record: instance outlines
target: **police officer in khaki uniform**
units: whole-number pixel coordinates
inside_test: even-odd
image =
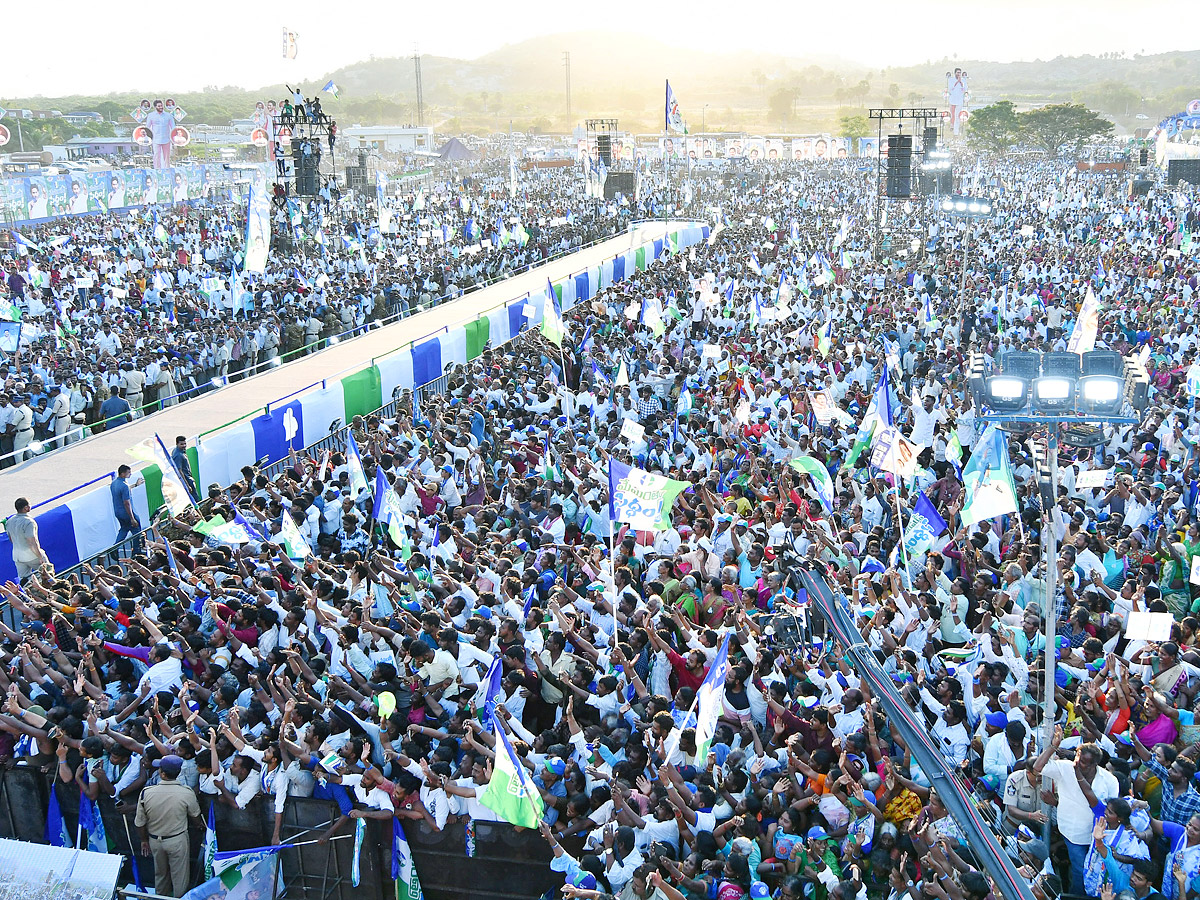
[[[177,755],[168,755],[153,762],[160,773],[160,783],[144,788],[138,802],[134,821],[141,836],[141,852],[143,857],[152,857],[154,864],[156,893],[168,897],[182,897],[190,887],[190,842],[188,832],[188,818],[202,821],[196,794],[192,789],[176,781],[184,761]]]

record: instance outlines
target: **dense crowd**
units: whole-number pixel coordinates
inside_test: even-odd
[[[531,174],[510,185],[508,160],[388,189],[383,233],[373,197],[346,195],[277,203],[273,208],[275,250],[261,275],[244,273],[245,200],[237,191],[209,202],[141,214],[74,217],[23,230],[0,257],[6,283],[2,318],[21,321],[21,354],[11,345],[0,368],[0,467],[17,463],[41,443],[49,448],[199,395],[226,380],[235,380],[383,323],[456,297],[624,229],[637,207],[587,198],[580,180],[555,170]]]
[[[773,621],[800,601],[787,559],[801,557],[842,595],[866,643],[944,753],[944,769],[973,793],[1039,900],[1070,894],[1180,900],[1200,894],[1200,792],[1196,790],[1199,593],[1190,576],[1200,545],[1193,394],[1196,194],[1163,185],[1130,200],[1123,180],[1074,174],[1053,163],[998,164],[973,163],[997,211],[986,222],[935,222],[925,252],[870,252],[870,224],[846,211],[866,209],[875,178],[847,164],[778,171],[769,180],[688,186],[722,225],[709,242],[662,260],[569,312],[562,349],[534,331],[454,372],[445,394],[351,423],[364,475],[348,450],[323,461],[300,455],[275,479],[248,468],[238,484],[208,487],[203,512],[163,521],[142,552],[75,585],[44,569],[4,590],[23,627],[1,628],[4,752],[18,765],[54,767],[58,777],[134,805],[146,786],[173,773],[205,803],[245,807],[262,793],[280,818],[289,796],[330,797],[348,818],[399,818],[408,829],[501,818],[485,794],[499,767],[498,720],[545,808],[540,827],[569,896],[688,900],[756,898],[983,900],[993,892],[963,825],[951,816],[872,692],[811,617],[803,641],[785,640]],[[1147,359],[1151,404],[1138,424],[1107,429],[1095,451],[1062,446],[1053,508],[1043,508],[1030,440],[1007,435],[1018,510],[963,527],[964,471],[985,431],[964,377],[971,350],[996,362],[1007,349],[1065,349],[1089,286],[1102,302],[1096,345]],[[609,517],[610,459],[688,483],[661,530],[634,530]],[[893,475],[854,450],[860,424],[881,395],[918,453],[910,475]],[[698,741],[696,696],[724,647],[724,680],[712,743]],[[948,525],[914,556],[897,547],[921,497]],[[1170,639],[1151,642],[1125,634],[1131,611],[1171,613]],[[1054,727],[1041,721],[1049,656],[1042,637],[1047,614],[1057,621]],[[153,845],[158,893],[179,896],[188,886]],[[224,544],[201,520],[242,515],[253,530]],[[798,460],[815,458],[833,483],[827,506]],[[378,504],[392,492],[403,519],[377,522]],[[1057,530],[1059,558],[1042,557],[1045,528]],[[1102,487],[1078,485],[1095,468],[1106,470]],[[486,677],[498,659],[499,689]]]

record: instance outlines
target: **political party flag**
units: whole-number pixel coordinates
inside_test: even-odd
[[[126,453],[138,460],[153,464],[158,468],[161,476],[161,491],[164,504],[172,516],[179,516],[193,503],[185,481],[178,471],[173,461],[165,449],[159,437],[155,435],[140,442],[133,447],[127,449]]]
[[[363,491],[368,489],[368,483],[357,443],[352,432],[347,431],[347,464],[350,486],[353,495],[356,499]]]
[[[538,471],[542,478],[547,481],[557,481],[561,480],[561,474],[554,464],[548,437],[544,439],[542,455],[539,461]]]
[[[517,757],[502,723],[493,714],[490,724],[497,739],[492,776],[484,792],[479,799],[482,804],[496,813],[506,822],[528,828],[536,828],[544,813],[544,804],[530,777]]]
[[[28,252],[43,252],[42,246],[30,239],[22,235],[15,231],[12,231],[11,234],[17,246]]]
[[[1095,281],[1098,286],[1104,283],[1106,279],[1106,271],[1103,264],[1103,257],[1098,254],[1095,275]]]
[[[377,466],[375,482],[372,493],[373,497],[372,518],[379,522],[384,503],[384,496],[389,488],[389,486],[382,466]]]
[[[670,527],[670,512],[676,497],[685,490],[693,486],[688,482],[669,479],[664,476],[646,472],[610,458],[608,471],[610,520],[628,524],[639,530],[663,530]]]
[[[1091,351],[1095,345],[1100,311],[1099,302],[1090,286],[1089,286],[1077,320],[1071,333],[1066,351],[1080,354]]]
[[[962,460],[962,447],[956,431],[953,431],[947,444],[946,458],[956,463]]]
[[[946,530],[947,524],[931,502],[922,491],[918,491],[917,499],[904,533],[904,545],[911,568],[914,559],[932,548],[936,537]]]
[[[393,838],[392,877],[395,882],[396,900],[422,900],[423,894],[412,853],[403,830],[402,819],[393,818]]]
[[[359,887],[361,880],[361,863],[360,865],[362,847],[365,836],[366,822],[364,818],[357,818],[355,822],[353,853],[351,879],[352,886]]]
[[[47,843],[52,846],[64,848],[75,846],[70,838],[66,823],[63,817],[56,789],[57,781],[50,788],[44,837]]]
[[[331,78],[322,89],[323,92],[330,93],[335,99],[339,99],[339,89]]]
[[[308,543],[300,532],[290,513],[285,511],[282,517],[281,530],[278,536],[286,554],[291,560],[302,560],[311,554],[312,550]]]
[[[220,515],[215,516],[194,526],[195,530],[207,536],[220,543],[238,545],[251,542],[261,542],[266,539],[237,511],[234,521],[228,522]]]
[[[184,895],[180,900],[253,900],[257,898],[275,896],[278,851],[293,846],[288,843],[242,851],[215,854],[213,865],[214,875]]]
[[[80,796],[79,817],[79,826],[80,830],[87,833],[87,849],[99,853],[109,853],[109,848],[103,820],[97,806],[86,794],[81,792]]]
[[[211,879],[214,875],[213,864],[218,849],[215,827],[215,802],[210,802],[206,823],[204,841],[205,880]]]
[[[394,489],[389,488],[384,491],[384,499],[380,509],[376,516],[377,521],[383,523],[391,540],[401,551],[401,558],[407,560],[411,555],[413,549],[403,522],[404,517],[401,508],[400,499]]]
[[[625,360],[622,358],[619,365],[615,380],[615,386],[618,387],[629,384],[630,382],[628,371]]]
[[[823,357],[828,357],[832,347],[833,329],[833,323],[832,314],[830,313],[827,323],[821,327],[818,337],[818,349]]]
[[[682,116],[678,102],[668,80],[666,84],[665,99],[665,131],[686,134],[688,130]]]
[[[797,471],[808,475],[827,514],[831,514],[833,510],[833,483],[829,471],[822,463],[810,456],[803,456],[791,461],[790,465]]]
[[[566,328],[556,309],[555,294],[552,288],[548,285],[547,291],[543,299],[543,316],[540,328],[540,334],[557,347],[561,348],[566,332]]]
[[[651,330],[652,334],[656,337],[661,337],[665,332],[665,325],[657,298],[655,297],[650,297],[643,303],[642,312],[643,324]]]
[[[924,295],[922,315],[923,328],[928,333],[939,325],[933,305],[931,296],[927,293]]]
[[[501,697],[501,684],[504,673],[500,654],[495,655],[487,673],[478,686],[473,702],[476,717],[485,725],[489,725],[495,710],[497,699]]]
[[[723,711],[724,687],[729,668],[728,657],[729,634],[726,634],[696,696],[697,713],[695,730],[696,754],[697,760],[705,760],[715,734],[716,724]]]
[[[835,248],[840,248],[848,236],[848,232],[849,224],[847,216],[843,215],[840,221],[839,227],[833,242]]]
[[[984,520],[1015,512],[1018,507],[1005,434],[994,423],[988,425],[963,472],[966,502],[961,512],[961,523],[967,527]]]
[[[759,261],[758,261],[755,253],[751,252],[751,253],[747,262],[748,267],[756,274],[760,276],[762,275],[762,270]]]

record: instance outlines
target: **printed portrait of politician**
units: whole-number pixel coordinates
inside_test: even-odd
[[[28,213],[30,219],[40,219],[49,217],[48,195],[44,179],[38,178],[29,182],[28,188],[29,192]]]
[[[161,99],[156,99],[154,103],[154,111],[147,116],[145,124],[151,132],[153,152],[153,164],[155,169],[165,169],[171,167],[172,131],[175,125],[174,115],[166,111],[164,103]]]
[[[86,185],[82,176],[72,178],[70,189],[69,212],[74,214],[81,213],[86,213],[88,210],[88,191]]]
[[[953,134],[960,135],[961,121],[960,113],[966,106],[968,94],[967,81],[967,75],[963,69],[956,67],[952,73],[947,72],[947,98],[950,110],[950,116],[953,127]]]
[[[174,172],[174,198],[175,202],[186,202],[188,199],[188,184],[186,174],[183,169],[176,168]]]

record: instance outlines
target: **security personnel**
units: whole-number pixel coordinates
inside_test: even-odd
[[[191,788],[176,782],[184,761],[177,755],[167,755],[153,762],[160,774],[160,783],[144,788],[138,801],[135,818],[135,824],[141,836],[141,853],[143,857],[152,857],[154,864],[156,894],[167,897],[182,897],[190,888],[190,865],[191,859],[188,820],[202,821],[196,793]]]
[[[28,396],[19,394],[12,419],[12,423],[14,427],[14,442],[15,462],[20,463],[26,458],[26,449],[33,439],[34,435],[34,414],[28,403]]]
[[[71,424],[71,402],[69,397],[59,385],[53,385],[49,390],[51,399],[50,408],[51,415],[50,422],[51,430],[55,438],[54,447],[65,446],[65,436]]]

